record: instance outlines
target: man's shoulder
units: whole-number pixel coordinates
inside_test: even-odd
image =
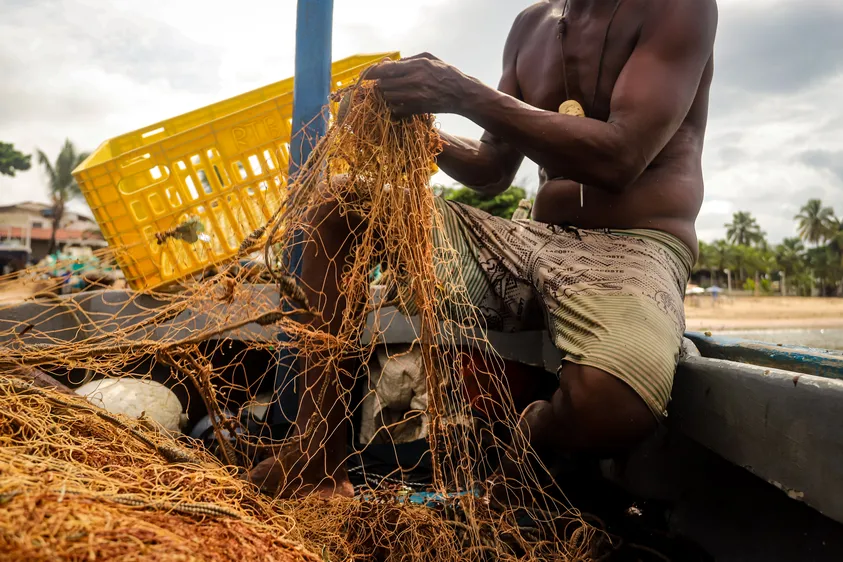
[[[523,27],[528,27],[535,24],[540,20],[545,17],[552,11],[552,4],[547,0],[540,0],[520,12],[516,18],[512,29],[519,29]]]
[[[553,7],[548,0],[541,0],[521,11],[515,19],[510,31],[508,43],[510,47],[516,48],[535,30],[537,25],[552,12]]]
[[[697,27],[717,22],[718,14],[718,0],[654,0],[647,3],[647,16],[644,23],[650,22],[655,28],[666,21],[686,27],[692,26]],[[682,29],[672,29],[670,31],[682,33]]]
[[[518,18],[526,18],[537,15],[544,15],[548,13],[552,8],[552,4],[547,0],[539,0],[526,8],[519,14]]]
[[[518,51],[530,35],[531,31],[535,29],[543,17],[547,17],[552,7],[548,0],[542,0],[521,11],[515,19],[509,32],[504,50],[504,61],[514,62],[517,57]]]

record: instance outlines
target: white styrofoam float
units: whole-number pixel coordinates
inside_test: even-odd
[[[180,400],[172,391],[162,384],[154,381],[128,378],[113,379],[109,378],[89,382],[76,390],[77,394],[84,396],[93,404],[115,414],[121,414],[136,418],[144,417],[153,421],[169,431],[178,432],[186,425],[187,418]]]

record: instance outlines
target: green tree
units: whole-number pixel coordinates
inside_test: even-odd
[[[771,279],[771,275],[777,273],[780,269],[775,252],[767,244],[765,240],[761,247],[756,249],[757,254],[756,269],[755,277],[757,282],[760,282],[760,288],[765,292],[770,292],[772,288]]]
[[[804,256],[805,248],[800,238],[785,238],[776,248],[776,259],[786,274],[796,274],[804,265]]]
[[[739,280],[746,280],[747,262],[752,260],[753,256],[749,249],[755,246],[762,247],[766,246],[765,234],[761,230],[755,218],[748,212],[738,212],[733,215],[732,222],[724,225],[727,229],[727,241],[734,245],[734,252],[735,260],[739,273]],[[753,270],[750,266],[750,274]]]
[[[727,269],[731,271],[731,275],[735,276],[737,272],[736,270],[738,266],[737,253],[734,246],[726,241],[727,240],[717,240],[709,247],[711,264],[710,265],[716,273],[714,278],[720,279]]]
[[[843,220],[835,219],[832,220],[829,230],[828,241],[829,239],[829,246],[841,257],[841,265],[843,265]]]
[[[725,240],[717,240],[713,245],[717,263],[717,269],[721,272],[727,269],[734,269],[736,266],[736,259],[734,247]]]
[[[843,275],[843,267],[840,260],[840,255],[835,251],[831,245],[812,248],[807,252],[807,264],[813,274],[813,277],[818,284],[821,296],[832,296],[836,293],[837,287]]]
[[[65,212],[66,204],[73,199],[81,196],[81,191],[72,174],[73,170],[88,157],[88,153],[79,153],[70,141],[66,140],[55,162],[51,163],[46,154],[42,150],[37,151],[39,162],[46,172],[48,181],[48,189],[52,204],[51,214],[52,224],[51,238],[48,252],[53,255],[57,250],[56,233],[59,228]]]
[[[807,266],[797,274],[795,278],[790,278],[788,281],[791,285],[795,287],[798,295],[801,296],[812,296],[812,288],[816,285],[812,274]]]
[[[724,225],[727,229],[727,240],[732,243],[737,245],[750,246],[762,243],[765,235],[761,230],[755,218],[748,212],[738,212],[733,215],[732,223]]]
[[[25,155],[14,148],[13,144],[0,142],[0,175],[4,175],[14,177],[17,171],[25,171],[30,169],[31,165],[31,155]]]
[[[798,223],[798,231],[801,238],[806,241],[817,246],[822,242],[829,239],[833,234],[835,220],[833,210],[828,207],[824,207],[820,199],[811,199],[800,211],[794,218]]]
[[[806,272],[805,255],[805,247],[801,238],[785,238],[775,249],[775,258],[780,269],[784,272],[786,277],[785,284],[796,287],[799,294],[801,285],[804,284],[804,275]]]
[[[772,252],[762,247],[755,247],[744,245],[736,245],[734,249],[741,274],[741,279],[745,281],[744,288],[752,288],[757,293],[761,286],[761,277],[767,275],[776,268],[775,258]]]
[[[510,219],[517,208],[521,200],[527,198],[526,190],[514,185],[504,192],[494,197],[489,197],[469,188],[449,188],[441,186],[434,187],[435,192],[448,200],[465,204],[477,208],[495,216]]]
[[[706,271],[709,273],[709,281],[711,286],[717,285],[717,280],[722,269],[720,266],[721,258],[718,249],[715,244],[709,244],[700,240],[699,245],[699,258],[694,270],[695,272]]]

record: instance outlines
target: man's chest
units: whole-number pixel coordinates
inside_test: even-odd
[[[599,13],[589,14],[570,13],[563,25],[559,23],[561,14],[550,11],[523,39],[518,49],[516,73],[523,101],[541,109],[556,111],[561,103],[569,99],[577,100],[590,118],[608,119],[611,96],[616,82],[635,47],[642,19],[627,5],[634,2],[624,2],[616,9],[605,9]]]

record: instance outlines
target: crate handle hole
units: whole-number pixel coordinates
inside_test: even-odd
[[[121,165],[122,168],[127,168],[142,162],[151,158],[151,155],[148,153],[133,157],[122,162]]]
[[[264,158],[267,166],[269,170],[275,170],[276,167],[273,156],[270,150],[265,150],[263,154],[264,154]]]
[[[204,170],[198,170],[197,174],[202,185],[205,194],[212,194],[213,190],[212,186]]]
[[[223,175],[220,169],[217,165],[212,165],[220,185],[223,187],[227,187],[228,183],[226,180],[227,180],[227,176],[226,174],[226,179],[223,178]]]
[[[199,194],[197,189],[193,181],[192,177],[188,176],[185,180],[185,182],[188,188],[189,193],[193,200],[199,199]]]
[[[251,166],[253,174],[257,176],[262,174],[262,169],[258,158],[255,154],[251,156],[249,156],[248,160]]]
[[[153,130],[147,131],[140,136],[144,139],[166,132],[164,127],[160,127]]]
[[[117,187],[120,193],[124,195],[131,195],[137,192],[150,189],[169,181],[170,171],[168,167],[163,165],[157,165],[146,169],[143,169],[131,174],[128,174],[117,183]]]

